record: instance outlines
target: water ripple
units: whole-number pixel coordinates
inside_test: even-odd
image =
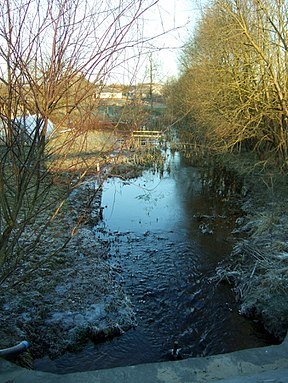
[[[178,162],[171,167],[172,173],[161,179],[157,174],[148,173],[128,184],[118,179],[111,179],[104,185],[103,206],[109,206],[104,212],[104,219],[101,235],[107,236],[111,242],[111,263],[121,271],[121,280],[135,307],[138,327],[110,341],[96,345],[91,343],[79,354],[68,354],[54,361],[43,361],[46,370],[56,372],[60,370],[66,372],[81,371],[157,361],[167,360],[174,341],[178,340],[182,356],[201,356],[232,351],[243,348],[264,346],[270,342],[269,338],[256,324],[241,317],[238,313],[238,308],[230,288],[224,286],[211,284],[209,278],[213,274],[216,264],[228,254],[230,247],[224,240],[231,227],[231,220],[218,218],[219,224],[216,228],[216,234],[205,236],[199,230],[199,217],[229,217],[229,207],[220,200],[203,194],[201,190],[201,180],[196,168]],[[145,187],[149,192],[143,194]]]

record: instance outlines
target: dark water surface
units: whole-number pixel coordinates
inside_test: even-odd
[[[241,317],[238,312],[239,308],[229,287],[211,281],[217,263],[228,255],[231,249],[231,243],[226,239],[235,225],[239,212],[233,200],[209,194],[199,171],[183,161],[178,153],[172,155],[168,153],[167,168],[162,175],[152,171],[146,171],[142,177],[128,181],[124,181],[118,178],[110,178],[104,185],[102,204],[105,208],[101,234],[112,239],[111,261],[120,272],[121,280],[136,309],[138,326],[123,335],[105,343],[95,345],[91,343],[80,353],[66,355],[54,361],[46,362],[45,370],[56,372],[82,371],[158,361],[168,360],[174,341],[178,341],[182,357],[212,355],[247,348],[264,346],[271,343],[271,339],[258,324]],[[213,230],[213,234],[203,234],[199,227],[204,224]]]

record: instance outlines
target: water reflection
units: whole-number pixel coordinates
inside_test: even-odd
[[[227,352],[243,348],[264,346],[270,343],[269,337],[254,323],[239,316],[237,304],[230,289],[226,286],[216,285],[210,282],[216,264],[226,256],[231,249],[231,244],[225,240],[233,228],[238,212],[234,204],[217,198],[203,187],[203,179],[199,170],[182,160],[179,153],[168,153],[163,175],[150,171],[144,172],[143,176],[127,181],[117,178],[109,178],[103,188],[103,221],[100,235],[113,239],[111,247],[111,261],[122,270],[122,282],[135,307],[137,314],[138,327],[109,342],[97,345],[89,344],[84,351],[75,355],[67,355],[50,364],[49,370],[80,371],[158,361],[167,360],[174,341],[177,340],[183,357],[198,356]],[[209,224],[213,231],[212,235],[206,235],[199,229],[200,223]],[[94,228],[97,234],[99,228]]]

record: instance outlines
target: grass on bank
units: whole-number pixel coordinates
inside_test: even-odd
[[[144,167],[151,166],[156,163],[159,167],[163,166],[163,160],[159,146],[148,143],[144,145],[132,139],[129,134],[112,130],[100,131],[89,131],[77,135],[73,132],[65,132],[51,140],[47,145],[47,156],[46,165],[48,170],[54,174],[65,174],[76,173],[83,176],[87,174],[97,174],[106,168],[113,169],[112,174],[116,175],[118,171],[122,174],[125,172],[125,168],[132,167],[136,169],[141,169]]]
[[[245,219],[235,232],[236,241],[230,257],[217,267],[215,280],[226,281],[232,284],[233,288],[240,303],[240,314],[260,320],[266,329],[280,341],[285,338],[288,327],[288,195],[287,191],[288,179],[287,174],[277,167],[273,161],[258,161],[254,153],[237,155],[226,155],[219,159],[229,169],[242,176],[244,193],[242,199],[242,209]]]

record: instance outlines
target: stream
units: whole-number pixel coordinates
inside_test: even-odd
[[[108,238],[111,243],[111,261],[119,273],[119,282],[123,285],[135,308],[138,326],[111,340],[100,344],[89,343],[82,352],[74,354],[67,354],[54,361],[57,370],[68,372],[83,371],[167,360],[171,359],[171,351],[174,342],[178,341],[181,358],[218,354],[248,348],[265,346],[272,343],[272,339],[258,323],[247,319],[239,315],[239,308],[229,286],[213,282],[211,278],[214,274],[217,263],[229,255],[233,243],[229,239],[237,218],[241,215],[235,196],[228,198],[230,188],[221,180],[222,189],[216,194],[210,192],[209,181],[204,180],[200,170],[190,165],[178,152],[174,153],[167,152],[166,166],[163,174],[153,170],[145,171],[142,176],[131,180],[123,180],[119,178],[110,178],[104,183],[102,200],[103,212],[103,222],[93,230],[102,238]]]

